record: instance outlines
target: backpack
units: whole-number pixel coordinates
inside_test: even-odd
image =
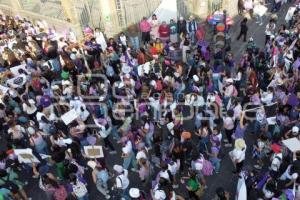
[[[203,167],[202,170],[201,170],[204,176],[209,176],[213,174],[214,167],[213,166],[210,161],[209,161],[205,159],[204,159],[203,163]]]
[[[62,186],[58,186],[60,187],[56,189],[55,190],[53,194],[53,199],[56,200],[63,200],[67,199],[68,195],[66,190],[64,186],[60,185]]]
[[[72,184],[73,193],[74,193],[76,197],[80,198],[86,195],[87,193],[88,192],[86,187],[85,184],[78,180],[76,185]]]

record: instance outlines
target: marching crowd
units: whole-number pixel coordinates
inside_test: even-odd
[[[166,200],[201,199],[209,185],[205,180],[210,176],[218,176],[222,169],[222,161],[228,156],[232,161],[232,175],[235,180],[244,178],[248,199],[300,199],[300,148],[297,144],[294,151],[283,141],[294,139],[299,142],[300,54],[300,7],[296,3],[288,11],[285,24],[278,24],[273,18],[266,26],[265,46],[261,50],[257,47],[253,38],[249,39],[241,59],[237,60],[232,52],[214,51],[205,38],[204,28],[192,16],[187,20],[181,17],[178,21],[162,22],[153,14],[151,21],[144,17],[138,25],[130,25],[127,31],[119,34],[117,38],[106,38],[99,28],[93,29],[85,28],[83,40],[79,40],[74,33],[60,34],[41,21],[34,22],[18,17],[0,15],[0,102],[1,149],[0,154],[0,199],[31,199],[25,189],[29,187],[24,177],[24,172],[36,179],[31,187],[39,187],[45,199],[56,200],[74,199],[83,200],[91,199],[89,192],[94,186],[104,199],[143,200],[147,199]],[[227,200],[235,198],[225,188],[217,187],[214,200]],[[100,147],[98,153],[86,150]]]

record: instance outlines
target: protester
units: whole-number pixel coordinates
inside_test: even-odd
[[[136,25],[132,25],[116,37],[106,39],[105,34],[98,29],[85,28],[84,38],[76,37],[72,31],[61,34],[38,23],[17,17],[0,15],[0,62],[1,66],[0,79],[0,120],[2,147],[0,155],[0,167],[3,171],[0,180],[0,195],[7,199],[31,199],[27,197],[63,200],[67,198],[90,199],[97,197],[104,199],[155,199],[160,200],[213,198],[210,179],[223,176],[228,158],[228,147],[235,146],[229,154],[235,168],[231,181],[246,179],[249,199],[252,193],[263,199],[289,197],[291,189],[295,187],[295,195],[299,195],[300,152],[288,145],[289,139],[297,141],[299,137],[299,36],[299,6],[295,6],[286,18],[286,25],[270,20],[265,30],[266,44],[259,44],[255,37],[249,39],[243,50],[241,59],[231,51],[223,55],[222,48],[214,51],[205,35],[206,29],[192,17],[186,21],[183,17],[160,25],[155,14],[150,21],[145,17]],[[216,185],[216,199],[231,199],[227,191],[230,187],[219,188],[223,182]],[[247,41],[248,23],[245,18],[241,23],[240,37]],[[36,185],[41,189],[41,193],[31,194]],[[140,48],[139,32],[144,47]]]

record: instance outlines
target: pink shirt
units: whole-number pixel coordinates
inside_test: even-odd
[[[150,32],[151,31],[151,27],[150,23],[146,20],[142,20],[140,23],[140,28],[141,32]]]

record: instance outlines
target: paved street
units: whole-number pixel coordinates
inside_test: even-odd
[[[232,195],[233,200],[237,181],[232,175],[233,166],[227,154],[232,149],[223,147],[223,153],[224,157],[222,161],[221,170],[219,174],[215,175],[215,174],[210,177],[207,177],[207,182],[208,188],[206,189],[205,196],[201,199],[206,200],[211,200],[215,193],[215,189],[220,186],[221,186],[230,191]],[[259,26],[255,22],[255,20],[249,20],[248,23],[249,28],[248,37],[253,37],[258,47],[262,48],[264,44],[265,37],[264,30],[265,32],[265,27],[270,17],[270,13],[268,13],[264,20],[263,26]],[[241,16],[234,17],[235,25],[231,30],[232,41],[231,42],[231,49],[234,54],[238,59],[242,55],[245,48],[246,43],[242,42],[242,40],[236,42],[236,38],[239,33],[239,24],[242,18]],[[40,200],[44,198],[44,192],[38,188],[38,179],[33,179],[31,177],[29,183],[26,189],[31,197],[35,200]],[[246,139],[248,147],[248,151],[247,157],[245,165],[253,165],[251,158],[250,160],[250,155],[253,138],[254,136],[250,134],[250,130],[249,129],[246,135]],[[111,170],[114,164],[122,164],[122,160],[120,160],[120,148],[117,148],[119,154],[111,156],[107,154],[107,164]],[[98,199],[104,199],[104,197],[98,192],[93,184],[89,184],[90,198],[91,200]],[[138,174],[130,171],[130,178],[131,182],[130,187],[134,187],[135,186],[141,188],[141,182],[139,181]],[[278,15],[278,21],[277,25],[284,23],[284,18],[288,7],[284,7]],[[193,132],[194,126],[194,121],[185,121],[185,128]],[[176,192],[181,195],[188,199],[186,194],[183,189],[184,188],[179,188]],[[87,179],[91,182],[91,173],[90,168],[85,174]],[[29,173],[23,173],[22,178],[27,179],[27,181],[29,177]],[[167,131],[166,128],[162,128],[165,135]],[[113,200],[117,199],[116,197],[112,197]],[[114,178],[111,182],[111,186],[114,180]],[[114,144],[116,147],[117,145],[115,142]]]

